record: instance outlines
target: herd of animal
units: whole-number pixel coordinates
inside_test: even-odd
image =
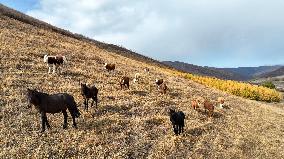
[[[64,119],[63,128],[66,129],[68,124],[67,121],[68,116],[67,111],[68,110],[72,117],[73,123],[73,128],[78,128],[75,119],[81,115],[73,96],[69,94],[65,93],[49,94],[37,91],[37,90],[28,88],[27,91],[28,106],[34,105],[41,115],[42,124],[42,128],[41,132],[45,132],[45,127],[50,128],[49,123],[47,119],[46,113],[63,113]],[[168,113],[172,124],[174,133],[178,135],[182,133],[184,129],[185,114],[181,111],[175,111],[174,109],[170,109]],[[89,99],[92,99],[91,107],[95,102],[98,106],[98,94],[99,90],[94,86],[89,87],[85,84],[81,83],[81,94],[84,99],[84,108],[87,112],[88,108]],[[50,73],[53,67],[53,72],[51,73],[56,73],[57,69],[62,71],[62,66],[67,62],[66,57],[61,55],[54,56],[44,55],[44,63],[46,63],[48,67],[48,73]],[[204,107],[204,111],[208,113],[208,117],[212,117],[214,110],[214,106],[212,102],[201,97],[192,100],[191,105],[195,111],[196,110],[199,109],[202,104]],[[161,91],[162,94],[166,94],[168,87],[163,79],[156,79],[155,82],[157,89]],[[119,82],[121,89],[125,88],[129,89],[130,78],[124,75]],[[115,64],[111,64],[105,63],[104,68],[108,71],[115,71]],[[217,100],[220,108],[224,108],[223,107],[225,101],[223,97],[219,97]],[[133,83],[137,83],[140,79],[140,74],[136,73],[133,80]],[[149,73],[149,68],[145,68],[144,71]]]

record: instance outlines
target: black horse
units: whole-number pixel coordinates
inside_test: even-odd
[[[176,112],[175,110],[171,109],[170,109],[169,113],[171,124],[172,122],[174,132],[177,136],[178,135],[182,133],[184,129],[184,124],[185,126],[184,122],[185,116],[183,112],[181,111]]]
[[[81,82],[81,94],[84,98],[84,99],[85,110],[88,110],[88,106],[89,98],[92,98],[93,100],[91,104],[92,107],[95,100],[96,103],[96,107],[97,107],[98,99],[98,89],[94,86],[93,86],[89,88],[86,84],[82,84]]]
[[[67,127],[67,117],[68,117],[67,113],[67,109],[68,109],[72,117],[73,121],[73,127],[77,129],[77,125],[74,119],[80,117],[80,113],[74,100],[73,96],[70,95],[66,93],[61,93],[49,95],[50,94],[40,92],[35,90],[28,89],[27,91],[27,95],[29,106],[30,108],[32,103],[35,107],[37,110],[38,108],[40,115],[41,113],[42,125],[42,129],[41,133],[45,131],[45,126],[50,127],[49,123],[47,119],[46,113],[53,113],[51,114],[62,112],[64,116],[64,121],[63,128],[66,129]]]

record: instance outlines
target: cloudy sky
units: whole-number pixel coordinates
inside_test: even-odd
[[[154,0],[156,1],[144,0],[0,0],[0,3],[57,26],[104,42],[117,44],[158,60],[162,60],[181,61],[204,66],[226,67],[249,66],[284,64],[284,0],[165,0]]]

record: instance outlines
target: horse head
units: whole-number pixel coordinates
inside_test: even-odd
[[[81,83],[80,82],[81,88],[86,88],[87,87],[86,83]]]
[[[47,63],[48,59],[48,55],[46,55],[48,54],[44,55],[44,62]]]
[[[37,106],[39,103],[39,99],[37,95],[37,91],[35,89],[33,90],[28,88],[27,91],[27,96],[28,104],[28,108],[31,108],[32,104],[33,105]]]
[[[171,108],[170,108],[168,113],[170,114],[168,115],[171,115],[175,113],[175,110]]]
[[[81,94],[84,96],[87,92],[88,89],[86,88],[88,88],[86,84],[87,83],[80,83],[81,87]]]

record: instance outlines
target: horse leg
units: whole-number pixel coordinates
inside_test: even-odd
[[[96,104],[96,109],[97,107],[98,101],[98,97],[96,96],[94,97]]]
[[[94,99],[92,97],[91,107],[93,107],[94,101]]]
[[[51,127],[47,119],[47,116],[45,116],[45,121],[47,128],[50,128]]]
[[[62,73],[63,67],[63,65],[61,65],[59,66],[60,72],[61,73]]]
[[[53,68],[53,74],[56,73],[56,65],[54,63]]]
[[[97,106],[97,97],[95,96],[93,97],[92,98],[92,107],[95,101],[96,103],[96,108]]]
[[[184,130],[184,122],[181,126],[181,131],[183,134]]]
[[[75,115],[72,115],[73,125],[73,127],[77,129],[77,125],[75,119]]]
[[[63,129],[66,129],[67,127],[67,119],[68,115],[66,110],[62,111],[62,112],[64,116],[64,120]]]
[[[173,124],[173,130],[176,135],[176,125]]]
[[[51,71],[51,67],[52,66],[48,65],[48,75]]]
[[[46,124],[45,119],[46,115],[45,112],[41,112],[42,128],[41,132],[44,132],[45,130],[45,122]]]
[[[175,135],[178,135],[178,125],[175,125],[174,127],[174,131]]]
[[[88,105],[89,101],[88,103],[89,99],[88,97],[86,100],[86,110],[88,110]]]
[[[213,111],[210,111],[210,117],[213,117]]]
[[[87,102],[86,101],[86,97],[84,97],[84,108],[86,111],[86,106]]]
[[[60,65],[57,66],[58,70],[58,73],[61,74],[62,70],[61,71],[62,67],[61,69]]]

